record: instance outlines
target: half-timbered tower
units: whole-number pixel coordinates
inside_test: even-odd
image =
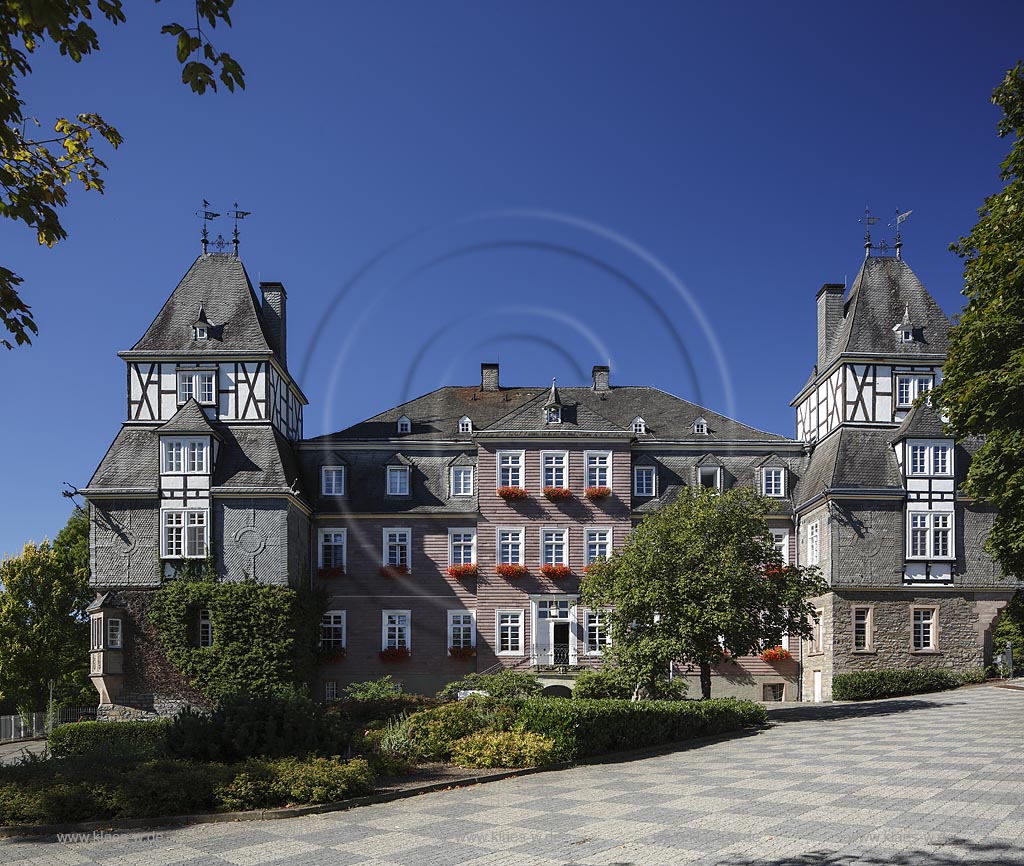
[[[168,711],[187,688],[144,665],[131,644],[145,637],[141,618],[148,594],[188,562],[213,556],[218,574],[225,580],[253,579],[268,583],[297,583],[308,571],[310,509],[302,493],[292,445],[302,436],[302,410],[307,401],[288,371],[286,349],[286,293],[281,283],[261,283],[261,303],[237,254],[204,252],[191,266],[142,337],[130,350],[119,353],[126,365],[126,416],[115,439],[83,493],[89,502],[92,583],[100,594],[93,610],[91,672],[103,703],[150,705],[164,701]]]
[[[1014,591],[982,548],[994,513],[964,498],[958,489],[968,468],[973,443],[956,443],[944,433],[941,421],[923,398],[940,379],[951,323],[896,249],[897,255],[871,255],[871,247],[847,297],[843,285],[826,284],[818,292],[817,362],[810,379],[794,400],[798,437],[813,446],[810,464],[797,489],[796,514],[800,563],[820,566],[833,591],[817,601],[821,615],[815,638],[803,646],[803,683],[805,700],[829,700],[833,675],[861,669],[924,666],[959,668],[983,666],[991,651],[991,625]]]

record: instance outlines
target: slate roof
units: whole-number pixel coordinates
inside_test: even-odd
[[[173,433],[211,435],[219,438],[220,434],[216,431],[202,408],[194,398],[190,398],[168,421],[158,427],[157,431],[161,434],[169,434]]]
[[[911,358],[923,355],[945,354],[948,350],[951,322],[904,260],[891,257],[867,257],[851,288],[850,294],[844,306],[844,318],[829,349],[826,364],[842,353],[883,353]],[[902,322],[907,311],[915,327],[915,341],[907,343],[898,342],[893,331],[894,325]]]
[[[217,425],[212,425],[214,433],[221,439],[211,486],[227,491],[293,493],[305,499],[301,475],[291,445],[281,434],[268,425]],[[106,491],[131,491],[156,493],[159,485],[159,462],[158,427],[125,425],[121,429],[94,474],[85,492],[91,496]]]
[[[308,443],[325,444],[340,440],[406,439],[416,441],[449,440],[470,440],[474,434],[458,434],[458,421],[464,414],[472,420],[475,433],[492,430],[529,431],[536,425],[544,428],[542,410],[549,388],[504,388],[494,391],[483,391],[477,386],[447,386],[395,407],[336,433],[304,440]],[[607,391],[598,392],[589,387],[563,387],[558,390],[563,407],[563,424],[557,426],[563,432],[605,430],[631,435],[632,420],[639,415],[644,418],[648,432],[636,436],[640,442],[665,440],[694,442],[724,440],[761,442],[790,440],[780,435],[761,431],[656,388],[644,386],[613,386]],[[411,433],[397,435],[397,420],[404,415],[412,421]],[[693,422],[699,417],[706,418],[708,435],[692,433]],[[531,403],[536,405],[528,422],[517,412]],[[571,419],[570,406],[575,412],[575,419]]]
[[[930,404],[925,402],[915,405],[909,412],[890,441],[894,443],[906,438],[950,438],[945,432],[941,419]]]
[[[241,260],[232,253],[207,253],[199,256],[174,290],[140,340],[132,347],[131,352],[168,353],[203,356],[231,353],[272,354],[272,345],[257,297]],[[206,340],[193,340],[193,326],[202,310],[210,323],[210,338]]]
[[[813,450],[808,468],[799,482],[793,499],[799,503],[805,502],[829,488],[861,488],[872,489],[889,488],[903,490],[903,480],[890,441],[892,434],[892,426],[882,427],[859,426],[842,428],[823,439]]]

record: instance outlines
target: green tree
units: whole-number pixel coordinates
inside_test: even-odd
[[[999,510],[985,547],[1009,575],[1024,576],[1024,65],[1019,61],[993,93],[992,102],[1004,111],[998,126],[999,137],[1012,137],[1013,144],[1000,169],[1006,187],[985,199],[978,221],[969,235],[950,247],[964,260],[965,296],[969,299],[950,335],[950,349],[943,370],[943,381],[932,397],[947,420],[947,430],[956,437],[981,436],[985,439],[973,457],[965,487],[968,494],[996,505]]]
[[[993,632],[993,653],[1000,654],[1004,652],[1007,642],[1012,642],[1015,668],[1019,669],[1024,668],[1024,591],[1018,590],[1011,602],[1000,614]]]
[[[23,712],[40,711],[47,705],[49,680],[55,681],[58,698],[77,698],[88,684],[88,625],[85,609],[90,600],[88,560],[88,522],[83,512],[78,508],[52,545],[46,540],[40,545],[28,543],[20,556],[8,558],[0,563],[0,696]]]
[[[76,62],[99,49],[98,35],[90,23],[96,13],[114,26],[125,21],[122,0],[8,0],[0,5],[0,216],[20,222],[35,230],[40,244],[50,246],[67,237],[57,211],[68,204],[68,188],[78,183],[86,190],[104,191],[103,171],[107,166],[93,147],[100,138],[116,149],[123,140],[117,129],[95,113],[80,113],[72,120],[62,117],[53,122],[54,137],[31,135],[28,126],[39,127],[39,122],[27,115],[18,85],[33,71],[27,57],[49,42],[64,56]],[[213,29],[220,21],[230,26],[230,11],[234,0],[195,0],[196,27],[186,27],[177,23],[166,24],[161,31],[174,39],[177,59],[182,65],[182,80],[196,93],[217,89],[217,78],[230,90],[244,86],[243,70],[230,55],[215,49],[200,26],[204,20]],[[0,323],[16,344],[27,344],[38,330],[29,306],[21,298],[17,288],[24,280],[8,268],[0,266]],[[0,338],[0,344],[13,349],[10,339]]]
[[[610,607],[611,657],[633,678],[635,698],[645,691],[654,691],[673,660],[698,667],[703,698],[711,696],[711,669],[727,655],[738,657],[779,643],[783,634],[810,635],[813,609],[807,600],[828,590],[815,569],[784,566],[765,520],[774,503],[748,488],[735,488],[720,494],[704,489],[683,491],[676,502],[643,519],[624,547],[610,558],[591,567],[582,584],[582,598],[589,606]]]

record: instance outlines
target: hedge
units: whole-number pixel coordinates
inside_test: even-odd
[[[906,669],[886,669],[839,674],[833,677],[832,696],[834,700],[868,700],[947,690],[959,687],[960,681],[952,671],[920,667]]]
[[[648,747],[763,725],[767,720],[767,710],[755,702],[726,698],[700,701],[632,701],[617,699],[556,701],[535,698],[525,701],[519,709],[518,728],[550,737],[554,740],[558,759],[566,760],[613,751]]]
[[[456,741],[452,748],[452,763],[459,767],[472,768],[516,768],[540,766],[557,761],[557,752],[554,741],[548,737],[528,731],[494,731],[486,730],[469,735]]]
[[[172,721],[165,719],[149,721],[100,722],[90,721],[61,724],[51,732],[48,742],[49,752],[56,757],[92,755],[103,758],[146,759],[166,755],[166,739]]]

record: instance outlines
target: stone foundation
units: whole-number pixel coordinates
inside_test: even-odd
[[[186,707],[193,706],[189,702],[174,696],[166,695],[134,695],[129,694],[118,697],[122,703],[112,704],[100,704],[97,709],[97,721],[142,721],[173,717]]]

